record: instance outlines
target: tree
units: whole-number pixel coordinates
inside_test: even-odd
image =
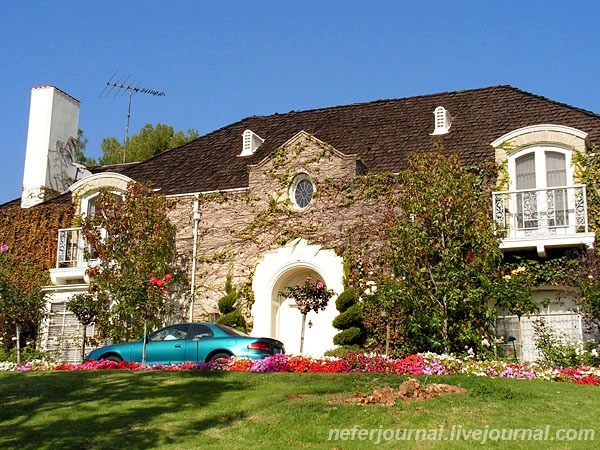
[[[400,174],[402,187],[397,202],[397,213],[389,233],[389,263],[393,270],[392,288],[382,289],[380,293],[396,291],[397,295],[386,298],[385,310],[400,329],[407,331],[400,339],[404,342],[420,342],[420,351],[448,352],[464,352],[465,348],[480,349],[482,344],[489,341],[490,316],[488,306],[489,294],[496,282],[501,255],[499,244],[500,235],[496,234],[489,212],[490,171],[485,168],[469,168],[462,165],[456,155],[445,156],[441,150],[411,155],[407,169]],[[378,304],[376,294],[373,299],[367,296],[367,303]],[[379,314],[376,308],[370,308],[371,314]]]
[[[56,229],[72,226],[73,212],[71,205],[41,205],[25,209],[16,206],[0,210],[0,280],[3,292],[0,307],[0,343],[7,351],[16,345],[20,348],[23,343],[36,341],[39,322],[45,315],[45,299],[40,287],[50,285],[49,269],[55,267],[57,247]],[[18,330],[19,339],[15,336]]]
[[[306,319],[308,312],[312,311],[317,312],[325,309],[329,300],[334,294],[333,290],[326,288],[323,282],[319,280],[315,282],[308,275],[302,285],[297,284],[293,287],[288,287],[278,293],[279,295],[288,298],[293,298],[302,316],[301,335],[300,354],[303,350]]]
[[[77,163],[88,166],[95,165],[96,163],[94,159],[89,157],[85,157],[85,151],[87,144],[90,141],[84,136],[84,132],[79,128],[75,143],[74,156],[74,161]]]
[[[167,217],[169,203],[163,195],[148,194],[148,189],[137,183],[130,183],[123,197],[107,191],[101,192],[98,197],[95,217],[83,218],[82,228],[89,247],[86,258],[98,261],[88,267],[87,273],[90,277],[89,292],[98,304],[96,324],[101,334],[118,342],[138,337],[149,327],[158,327],[172,314],[176,312],[175,296],[169,297],[169,289],[175,289],[184,283],[185,277],[178,269],[177,257],[175,249],[175,229]]]
[[[17,364],[20,364],[21,336],[21,331],[23,326],[31,325],[36,326],[44,316],[44,295],[41,291],[39,286],[35,286],[31,290],[27,291],[20,290],[17,285],[4,270],[0,270],[0,321],[5,325],[13,325],[16,339],[16,352]],[[8,267],[12,265],[8,260],[10,257],[9,248],[6,244],[0,245],[0,268]]]
[[[175,132],[172,126],[161,124],[157,124],[155,128],[150,124],[145,124],[138,134],[132,136],[124,146],[117,138],[113,137],[104,138],[101,144],[101,148],[103,153],[98,162],[103,165],[116,164],[127,162],[132,162],[143,161],[152,157],[166,150],[180,146],[199,137],[199,133],[193,129],[189,129],[186,135],[182,130]]]
[[[67,301],[66,308],[74,314],[78,320],[83,325],[82,344],[81,353],[82,361],[85,357],[85,353],[87,334],[87,326],[95,323],[102,311],[102,306],[93,296],[88,293],[83,293],[81,294],[76,294]]]

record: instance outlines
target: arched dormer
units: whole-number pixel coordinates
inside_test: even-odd
[[[73,195],[79,214],[83,215],[87,215],[91,213],[95,207],[95,199],[101,189],[108,189],[117,193],[122,193],[126,191],[128,184],[134,181],[134,180],[122,174],[111,172],[104,172],[89,176],[73,184],[69,188]]]
[[[587,133],[571,127],[549,124],[541,124],[513,130],[491,143],[494,149],[496,162],[505,167],[504,176],[500,176],[501,190],[493,194],[494,217],[497,223],[508,232],[502,243],[503,249],[519,249],[536,248],[540,256],[545,256],[547,247],[566,247],[583,245],[593,246],[594,234],[588,232],[585,187],[576,183],[572,159],[573,150],[585,152],[587,148]]]
[[[88,263],[84,258],[85,241],[81,232],[81,228],[58,229],[57,258],[56,267],[50,270],[50,277],[53,285],[64,285],[78,283],[87,283],[86,274]],[[105,172],[89,176],[71,185],[69,189],[72,193],[74,203],[79,215],[84,216],[95,213],[95,200],[102,189],[108,189],[118,194],[124,193],[132,179],[122,174],[110,172]]]

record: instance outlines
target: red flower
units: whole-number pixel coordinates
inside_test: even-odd
[[[169,274],[167,274],[164,276],[164,280],[166,281],[170,281],[172,278],[173,277]]]

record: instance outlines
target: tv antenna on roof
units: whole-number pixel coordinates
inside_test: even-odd
[[[117,73],[116,71],[106,85],[100,96],[106,91],[106,96],[108,96],[115,92],[113,98],[116,98],[121,89],[121,96],[128,92],[128,111],[127,116],[125,138],[123,148],[123,163],[125,163],[125,151],[129,138],[129,128],[131,113],[131,107],[132,95],[135,93],[142,93],[160,97],[167,95],[163,92],[150,89],[144,87],[140,87],[140,83],[133,80],[129,81],[130,75],[126,77],[122,76],[118,79],[114,80]]]

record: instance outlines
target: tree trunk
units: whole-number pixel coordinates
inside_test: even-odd
[[[447,298],[444,294],[443,303],[443,312],[444,316],[443,325],[443,340],[446,354],[450,353],[449,326],[448,319],[448,311]]]
[[[20,347],[20,330],[21,332],[20,326],[17,322],[16,324],[16,360],[17,364],[20,364],[21,360],[20,355],[21,348]]]
[[[146,357],[147,337],[147,321],[144,321],[144,336],[143,340],[142,359],[142,367],[146,367]]]
[[[87,329],[87,325],[83,325],[83,329],[82,346],[82,350],[81,355],[82,361],[84,360],[85,356],[85,346]]]
[[[300,352],[301,354],[303,351],[304,339],[305,331],[306,315],[308,314],[302,314],[302,320],[301,333]]]

